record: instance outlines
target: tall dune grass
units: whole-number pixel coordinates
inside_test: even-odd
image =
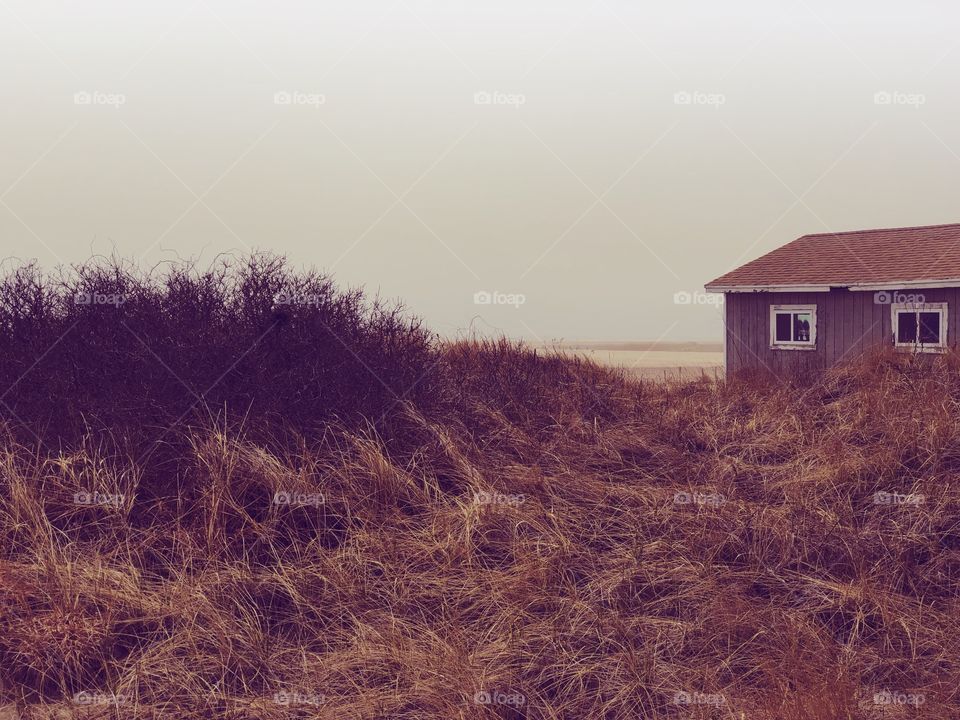
[[[364,303],[344,305],[331,285],[327,307],[345,307],[343,335],[351,352],[303,350],[318,329],[305,318],[288,320],[296,342],[259,351],[201,403],[204,413],[164,426],[163,453],[133,454],[157,439],[156,426],[178,418],[189,394],[160,392],[166,358],[203,386],[244,342],[262,332],[277,308],[261,307],[246,326],[238,321],[242,295],[214,293],[206,311],[179,325],[169,287],[143,294],[168,314],[137,327],[159,359],[114,327],[121,354],[95,320],[83,327],[92,347],[127,362],[95,376],[53,377],[73,362],[59,356],[37,376],[51,384],[9,394],[0,450],[0,700],[30,717],[255,718],[748,718],[752,720],[815,720],[960,716],[960,509],[955,480],[960,463],[960,379],[953,355],[923,361],[880,353],[803,386],[768,379],[668,385],[636,382],[582,360],[546,357],[506,341],[439,344],[399,314],[364,319]],[[40,342],[77,318],[39,306],[25,326],[7,320],[5,368],[21,368]],[[238,288],[263,280],[249,266],[236,278],[228,268],[214,286]],[[335,377],[342,385],[319,392],[310,382]],[[184,281],[194,308],[202,286]],[[284,349],[308,352],[283,366]]]

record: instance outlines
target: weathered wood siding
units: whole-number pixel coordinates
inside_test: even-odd
[[[835,289],[827,293],[727,293],[725,298],[726,336],[726,362],[728,375],[746,369],[766,370],[782,376],[823,370],[836,364],[854,359],[863,352],[878,345],[892,344],[891,305],[876,303],[874,292]],[[815,304],[817,308],[816,348],[812,350],[794,350],[770,349],[769,306],[774,305]],[[947,343],[955,348],[960,335],[960,288],[905,290],[900,292],[923,294],[925,302],[948,302],[947,327]]]

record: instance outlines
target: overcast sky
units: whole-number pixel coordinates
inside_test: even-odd
[[[444,335],[472,329],[532,339],[720,340],[717,309],[697,295],[705,282],[804,233],[959,221],[957,190],[960,173],[960,10],[945,3],[821,2],[535,2],[528,0],[353,2],[61,2],[2,0],[0,4],[0,231],[4,256],[53,266],[112,251],[148,263],[178,255],[208,261],[221,252],[269,249],[333,273],[342,283],[401,300]]]

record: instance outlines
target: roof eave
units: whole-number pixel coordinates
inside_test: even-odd
[[[857,283],[846,282],[829,285],[736,285],[713,283],[705,284],[705,290],[710,293],[747,292],[828,292],[832,289],[847,289],[851,291],[874,291],[931,288],[960,287],[960,278],[949,278],[937,280],[902,280],[877,283],[873,282]]]
[[[705,290],[710,293],[745,292],[829,292],[832,286],[826,285],[724,285],[712,283],[705,285]]]
[[[857,283],[846,285],[851,291],[869,291],[932,288],[960,287],[960,278],[949,278],[940,280],[922,280],[900,281],[877,283]]]

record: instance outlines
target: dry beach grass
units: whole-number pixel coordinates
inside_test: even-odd
[[[17,387],[4,398],[8,419],[0,451],[0,702],[26,717],[209,718],[669,718],[787,720],[960,716],[960,510],[955,477],[960,464],[960,381],[953,355],[923,362],[880,353],[809,384],[795,386],[761,378],[665,385],[635,380],[577,358],[548,357],[506,342],[416,343],[418,373],[399,367],[383,383],[372,372],[350,376],[364,412],[349,413],[349,392],[315,400],[339,404],[314,423],[293,369],[264,391],[302,401],[294,418],[275,418],[272,405],[237,378],[228,378],[243,404],[224,397],[158,432],[165,397],[148,384],[97,401],[99,425],[43,422],[51,411]],[[358,333],[326,377],[357,369],[348,363],[402,362],[399,339],[412,337],[401,323],[377,336]],[[263,316],[249,319],[254,336],[275,320],[270,298]],[[105,376],[64,384],[58,392],[79,392]],[[150,399],[149,423],[131,403],[137,394]],[[110,311],[147,312],[133,301]],[[130,452],[160,442],[155,454]],[[93,322],[82,343],[98,338]],[[171,421],[182,411],[171,399]]]

